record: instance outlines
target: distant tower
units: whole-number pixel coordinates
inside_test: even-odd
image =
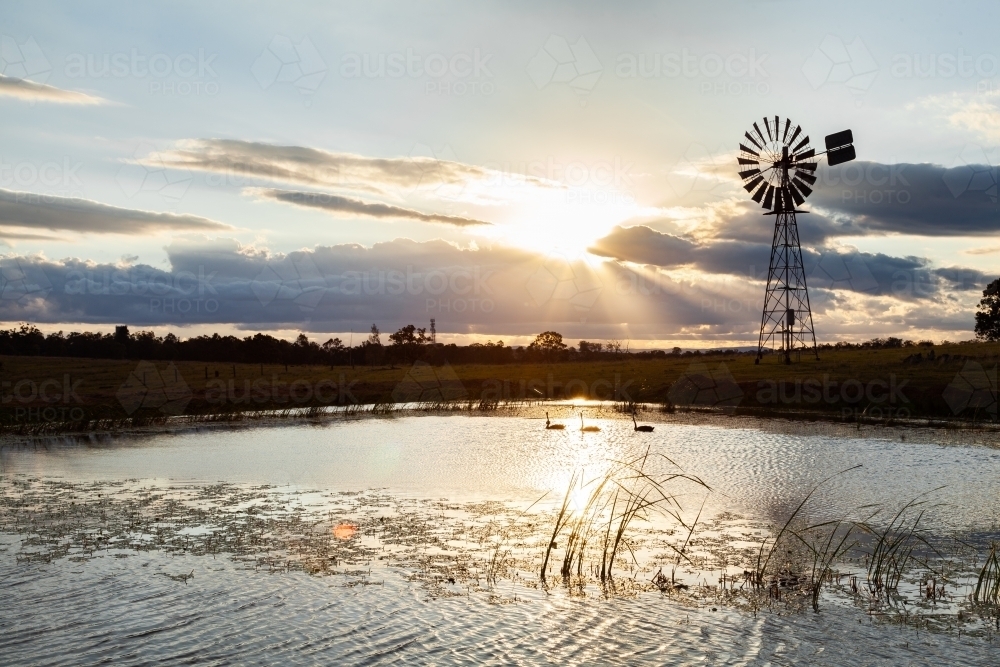
[[[430,336],[431,344],[436,344],[436,322],[435,318],[430,318]]]
[[[809,136],[799,139],[801,128],[786,118],[783,127],[779,117],[763,118],[765,132],[761,131],[758,123],[753,123],[753,132],[744,133],[749,145],[741,143],[738,160],[745,189],[752,194],[752,199],[769,211],[764,215],[775,215],[775,225],[755,364],[760,363],[765,346],[783,350],[785,363],[791,363],[791,350],[812,348],[818,360],[818,352],[796,220],[796,207],[804,202],[816,180],[817,158],[826,152],[830,166],[856,159],[852,132],[847,130],[825,137],[827,151],[818,154],[809,145]]]

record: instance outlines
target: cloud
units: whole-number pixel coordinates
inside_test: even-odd
[[[988,94],[963,94],[955,92],[945,94],[931,95],[908,107],[913,108],[917,106],[936,112],[940,116],[946,118],[951,126],[969,131],[978,135],[980,139],[994,144],[1000,141],[1000,107],[990,102],[990,97],[997,97],[996,93]]]
[[[492,223],[465,217],[440,214],[429,214],[398,206],[377,202],[368,202],[355,198],[324,193],[295,191],[260,188],[248,188],[246,192],[261,198],[287,203],[303,207],[320,209],[333,213],[339,213],[351,217],[360,217],[406,219],[462,226],[489,225]]]
[[[763,288],[760,275],[710,273],[694,267],[677,275],[654,267],[606,261],[594,265],[509,247],[463,248],[440,240],[423,242],[400,239],[367,247],[351,244],[324,246],[281,254],[223,239],[175,241],[168,246],[169,270],[138,263],[100,263],[72,258],[59,260],[11,255],[0,260],[0,320],[45,323],[85,323],[101,329],[123,322],[133,326],[234,325],[245,330],[366,331],[374,321],[384,332],[436,318],[440,332],[485,334],[503,337],[555,330],[573,339],[686,339],[723,344],[756,341]],[[809,284],[820,340],[853,336],[900,335],[921,326],[914,338],[933,328],[952,338],[972,329],[976,291],[941,290],[942,281],[966,279],[959,270],[927,267],[909,274],[910,282],[891,275],[888,290],[876,256],[834,255],[820,258],[827,282],[855,280],[855,286]],[[738,244],[726,242],[717,252],[739,252]],[[722,261],[709,251],[696,261]],[[908,258],[893,258],[903,267]]]
[[[974,147],[968,147],[956,155],[953,166],[919,163],[886,164],[867,161],[855,161],[833,167],[821,165],[811,194],[800,208],[807,212],[797,218],[803,245],[818,244],[842,236],[871,236],[897,234],[928,236],[975,236],[1000,234],[1000,208],[997,201],[1000,184],[1000,154],[990,154]],[[732,199],[703,204],[699,212],[702,224],[691,232],[701,237],[711,236],[743,241],[770,242],[774,221],[740,189]],[[713,174],[717,167],[699,166],[700,173]]]
[[[962,267],[934,268],[928,259],[916,257],[895,257],[881,253],[865,253],[842,248],[804,248],[802,252],[807,281],[812,290],[854,291],[875,296],[889,296],[902,301],[929,300],[940,299],[953,292],[979,290],[988,281],[987,276],[979,270]],[[673,235],[659,232],[644,226],[624,227],[618,226],[588,249],[593,254],[618,260],[670,269],[690,268],[710,274],[740,276],[746,280],[758,284],[765,280],[770,256],[770,243],[710,239],[699,243]]]
[[[156,212],[116,207],[90,200],[46,195],[0,189],[0,227],[36,228],[54,230],[64,230],[82,233],[107,233],[135,235],[167,231],[217,231],[233,229],[229,225],[195,215]],[[9,236],[5,230],[0,235]]]
[[[594,267],[584,261],[564,260],[512,247],[465,249],[440,240],[424,242],[398,239],[368,248],[350,243],[279,254],[226,239],[174,241],[167,249],[170,270],[139,263],[99,263],[73,258],[59,260],[11,256],[5,261],[18,262],[19,271],[46,289],[22,289],[18,300],[6,300],[0,291],[0,321],[64,322],[148,326],[219,323],[255,330],[291,329],[327,331],[367,330],[374,321],[384,330],[437,318],[440,331],[499,335],[528,335],[555,328],[570,337],[625,338],[621,322],[629,322],[628,336],[643,337],[690,327],[718,326],[729,332],[752,325],[727,312],[704,312],[702,304],[714,293],[664,276],[641,276],[637,270],[606,261]],[[546,290],[547,269],[557,281],[564,274],[576,277]],[[566,291],[573,287],[589,291],[585,303]]]
[[[962,164],[952,168],[929,164],[904,164],[887,165],[870,162],[856,162],[820,170],[819,181],[808,203],[824,210],[834,221],[828,235],[899,234],[934,236],[994,235],[1000,233],[1000,212],[996,200],[996,166]]]
[[[697,247],[695,243],[675,235],[658,232],[646,226],[639,225],[630,227],[616,226],[608,235],[594,243],[587,251],[593,254],[643,264],[651,264],[664,267],[675,267],[693,263],[695,258],[691,254]]]
[[[963,251],[964,254],[973,255],[984,255],[991,254],[1000,253],[1000,246],[990,246],[988,247],[974,248]]]
[[[34,102],[46,102],[81,105],[93,105],[106,104],[107,100],[99,97],[76,91],[72,91],[59,88],[46,84],[4,75],[0,75],[0,95],[13,97]]]
[[[175,147],[157,154],[154,159],[168,167],[229,174],[234,180],[260,179],[306,185],[355,190],[372,193],[385,193],[390,190],[435,186],[459,185],[475,181],[498,182],[501,175],[494,170],[455,161],[422,156],[386,158],[378,158],[298,146],[283,146],[257,142],[222,139],[200,139],[181,142]],[[539,185],[555,185],[543,179],[524,177],[524,181]]]

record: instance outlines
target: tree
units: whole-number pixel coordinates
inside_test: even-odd
[[[382,345],[380,337],[380,331],[374,323],[370,329],[370,334],[364,344],[366,358],[370,365],[374,366],[376,363],[380,363],[382,358]]]
[[[979,303],[979,309],[975,315],[975,326],[974,330],[978,339],[989,341],[1000,341],[1000,277],[987,285],[983,292],[983,297]]]
[[[428,339],[426,336],[426,329],[422,328],[417,328],[412,323],[401,328],[395,333],[389,335],[389,339],[394,346],[419,345],[426,343]]]
[[[322,348],[324,351],[336,353],[341,352],[346,349],[343,343],[340,338],[333,338],[323,343]]]
[[[553,331],[547,331],[537,335],[534,341],[528,346],[528,350],[541,353],[545,357],[550,359],[566,349],[567,346],[563,343],[563,338],[561,334]]]

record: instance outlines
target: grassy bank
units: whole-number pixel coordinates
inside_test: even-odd
[[[919,418],[991,421],[996,419],[996,368],[1000,347],[995,344],[962,343],[927,347],[827,350],[817,360],[806,354],[789,366],[770,356],[757,365],[750,354],[683,355],[640,360],[625,354],[615,361],[536,364],[432,366],[422,365],[345,367],[85,359],[42,357],[1,357],[0,422],[8,429],[29,431],[44,424],[104,420],[112,426],[116,420],[153,422],[177,415],[206,415],[295,408],[463,399],[480,402],[581,398],[662,404],[666,408],[718,409],[744,414],[776,415],[808,414],[845,420]]]

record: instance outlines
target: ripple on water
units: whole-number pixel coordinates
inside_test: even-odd
[[[532,589],[513,590],[522,602],[497,605],[477,596],[430,600],[421,587],[412,585],[390,569],[372,572],[381,585],[343,587],[339,582],[298,573],[265,575],[241,570],[224,561],[187,556],[170,557],[148,554],[122,560],[102,558],[69,568],[44,565],[13,567],[6,559],[0,560],[6,611],[0,618],[0,648],[6,664],[176,663],[180,662],[367,665],[388,664],[723,664],[730,665],[799,664],[989,664],[994,650],[988,643],[879,625],[854,609],[833,607],[823,613],[785,616],[685,607],[664,602],[659,596],[581,602],[556,594],[547,598]],[[157,568],[195,573],[185,584],[152,574]]]
[[[497,596],[431,598],[428,589],[396,569],[373,562],[371,575],[349,586],[343,577],[316,577],[300,572],[252,572],[227,558],[141,552],[127,558],[97,557],[83,562],[15,563],[16,546],[7,535],[0,551],[0,654],[5,664],[58,664],[184,662],[315,664],[544,664],[923,664],[988,664],[995,656],[988,642],[879,624],[850,606],[829,605],[819,614],[785,615],[685,607],[649,593],[631,599],[576,600],[558,592],[550,596],[511,580],[500,585]],[[859,464],[863,467],[832,479],[817,496],[817,512],[840,516],[868,503],[898,503],[938,487],[927,523],[939,531],[992,526],[1000,504],[1000,454],[986,448],[669,424],[641,436],[622,420],[599,420],[601,433],[547,432],[534,419],[424,416],[119,439],[102,447],[7,448],[0,452],[0,472],[86,480],[130,479],[271,484],[336,491],[385,487],[402,496],[464,500],[486,499],[528,503],[547,491],[560,492],[575,469],[599,470],[606,460],[648,445],[713,486],[710,508],[780,519],[821,478]]]

